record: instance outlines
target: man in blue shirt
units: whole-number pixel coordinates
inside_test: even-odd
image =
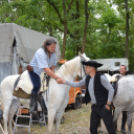
[[[61,79],[61,78],[57,76],[54,72],[54,71],[56,64],[56,56],[55,52],[56,44],[57,44],[55,40],[52,38],[50,38],[45,41],[43,46],[37,50],[32,60],[28,66],[27,68],[29,72],[30,77],[34,87],[33,88],[31,95],[30,108],[30,110],[29,110],[31,113],[34,112],[35,107],[36,105],[38,93],[39,89],[40,89],[41,83],[40,77],[41,73],[45,71],[50,77],[54,78],[57,82],[58,84]]]

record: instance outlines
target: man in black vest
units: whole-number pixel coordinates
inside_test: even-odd
[[[82,79],[81,81],[77,82],[72,82],[64,80],[60,82],[63,84],[69,85],[75,87],[80,87],[86,85],[86,91],[85,98],[86,104],[91,101],[92,106],[91,107],[92,109],[90,123],[90,130],[91,134],[97,134],[97,130],[100,122],[101,117],[102,118],[104,122],[109,133],[110,134],[116,134],[115,130],[114,130],[112,113],[111,106],[111,102],[113,98],[114,93],[114,89],[113,88],[105,76],[98,72],[97,73],[97,68],[102,66],[103,65],[94,61],[89,61],[85,62],[82,62],[83,65],[86,65],[85,69],[87,76]]]

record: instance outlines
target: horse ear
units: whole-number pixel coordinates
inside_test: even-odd
[[[85,61],[86,60],[82,54],[81,53],[80,51],[79,54],[79,55],[81,59],[81,61]]]

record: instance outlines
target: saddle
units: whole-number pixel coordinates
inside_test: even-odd
[[[30,98],[33,87],[33,85],[29,75],[29,73],[27,70],[23,72],[22,75],[19,76],[15,83],[14,88],[13,95],[18,97],[25,98]],[[49,78],[50,78],[44,71],[41,75],[41,81],[42,79],[40,91],[38,92],[45,92],[48,88]]]
[[[27,72],[27,70],[23,72],[21,76],[19,76],[15,83],[14,88],[13,95],[19,97],[23,98],[30,99],[32,90],[33,89],[33,85],[32,83],[28,72],[29,70]],[[47,114],[47,108],[43,98],[42,93],[43,93],[48,89],[48,85],[50,78],[44,71],[41,75],[41,80],[42,80],[41,84],[42,82],[41,86],[38,96],[38,101],[42,109],[42,115],[43,113]],[[37,108],[37,105],[36,106]]]
[[[121,77],[121,74],[115,74],[111,77],[111,81],[112,87],[113,87],[115,91],[114,96],[116,95],[118,87],[118,82]]]

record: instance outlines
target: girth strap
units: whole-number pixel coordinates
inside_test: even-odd
[[[14,90],[16,88],[20,79],[20,76],[22,75],[20,75],[15,82],[14,86]]]

